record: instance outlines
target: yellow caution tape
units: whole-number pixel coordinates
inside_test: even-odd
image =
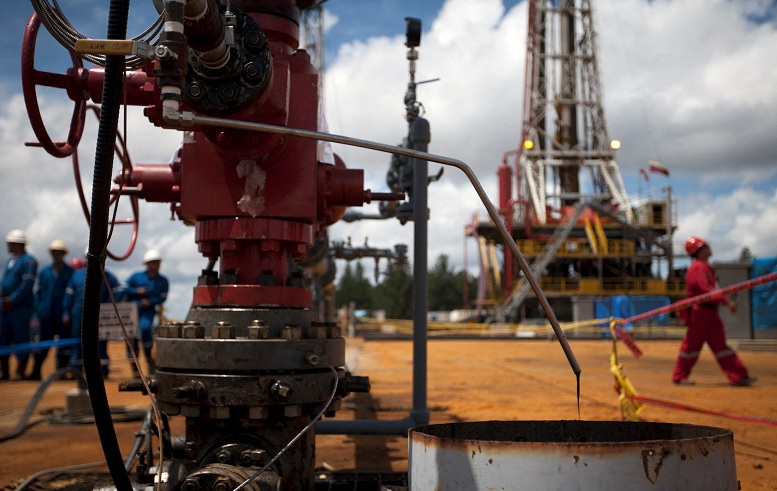
[[[468,323],[433,321],[427,321],[427,327],[430,333],[449,334],[458,333],[462,334],[493,333],[497,332],[514,334],[518,337],[547,334],[552,336],[553,332],[551,325],[503,323]],[[413,331],[413,320],[401,319],[388,319],[380,320],[373,318],[365,317],[359,319],[359,330],[363,332],[377,331],[407,334]],[[585,333],[596,335],[602,335],[601,324],[609,324],[610,318],[604,318],[559,324],[563,331],[569,331],[574,330],[579,333]],[[680,338],[686,332],[682,326],[674,327],[654,327],[636,327],[629,331],[636,334],[644,333],[649,336],[664,335],[675,335]]]
[[[615,330],[617,319],[611,318],[609,327],[612,339],[612,350],[610,356],[610,371],[614,375],[615,383],[615,387],[619,395],[619,401],[623,418],[629,421],[638,421],[638,416],[645,406],[635,399],[638,395],[634,386],[623,371],[623,365],[618,363],[617,346],[617,338]]]

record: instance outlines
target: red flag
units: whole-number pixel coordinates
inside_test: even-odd
[[[649,180],[649,176],[647,172],[643,169],[641,168],[639,169],[640,173],[646,182],[650,181]]]

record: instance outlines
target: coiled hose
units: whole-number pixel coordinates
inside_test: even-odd
[[[33,7],[47,29],[60,44],[72,52],[76,41],[85,38],[68,20],[55,0],[30,0]],[[143,32],[132,39],[153,45],[162,29],[164,18],[163,10],[154,23]],[[126,58],[126,65],[128,69],[135,69],[144,66],[149,60],[134,55]],[[107,59],[104,55],[90,55],[81,55],[82,58],[90,62],[104,67]]]

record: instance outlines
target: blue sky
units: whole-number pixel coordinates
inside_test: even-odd
[[[405,17],[419,17],[427,30],[432,20],[436,18],[444,4],[444,0],[376,0],[372,1],[346,0],[329,0],[324,5],[325,9],[339,18],[339,28],[329,31],[325,37],[325,41],[328,49],[335,50],[342,44],[379,36],[394,36],[405,33]],[[520,2],[514,0],[509,0],[503,3],[508,9]]]
[[[610,136],[624,142],[617,158],[631,199],[638,198],[640,186],[639,168],[646,168],[648,158],[660,161],[672,171],[670,179],[651,174],[650,195],[659,198],[669,183],[677,200],[679,227],[675,240],[677,252],[688,234],[710,238],[718,260],[734,260],[745,245],[758,257],[777,256],[777,96],[777,27],[774,2],[762,0],[620,0],[594,2],[604,103]],[[503,153],[517,147],[521,122],[526,26],[526,2],[491,0],[329,0],[325,5],[330,28],[326,34],[325,108],[331,132],[393,144],[405,134],[403,97],[408,78],[404,44],[405,16],[421,17],[424,28],[417,79],[441,78],[439,82],[421,86],[418,93],[432,127],[431,152],[462,159],[475,169],[487,191],[496,199],[495,173]],[[73,188],[70,161],[50,158],[42,150],[23,147],[23,141],[33,139],[20,94],[19,58],[22,35],[32,7],[24,1],[4,2],[0,29],[0,127],[0,234],[14,227],[27,229],[33,250],[45,264],[46,246],[53,238],[65,238],[75,253],[86,245],[86,228]],[[143,204],[138,250],[128,262],[108,264],[121,279],[137,268],[145,248],[159,247],[167,257],[162,269],[176,282],[170,303],[176,316],[186,307],[196,272],[205,266],[194,245],[191,229],[170,221],[166,205]],[[450,169],[430,190],[430,260],[447,253],[456,267],[463,267],[463,228],[474,212],[484,212],[461,175]],[[129,151],[135,162],[165,163],[180,141],[180,133],[151,129],[142,116],[130,113]],[[392,247],[397,241],[412,244],[412,228],[394,223],[335,224],[330,236],[379,247]],[[73,26],[85,34],[103,37],[106,0],[60,0]],[[335,147],[350,167],[365,168],[369,188],[383,191],[388,156],[349,148]],[[44,118],[55,138],[64,133],[72,106],[61,91],[40,91]],[[42,34],[36,67],[61,73],[69,64],[65,50]],[[150,23],[155,13],[150,1],[133,1],[129,34],[137,34]],[[84,164],[88,173],[88,151],[93,145],[96,124],[89,120],[83,142]],[[474,263],[474,248],[469,253],[470,268]]]

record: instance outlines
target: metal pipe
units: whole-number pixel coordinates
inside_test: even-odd
[[[369,195],[370,201],[400,201],[405,199],[405,193],[400,192],[396,193],[390,192],[370,192]]]
[[[527,280],[535,293],[575,375],[579,377],[581,370],[555,315],[530,266],[524,256],[510,236],[496,209],[489,199],[481,184],[472,170],[466,163],[456,159],[406,148],[369,141],[340,135],[253,122],[249,122],[197,115],[188,111],[183,111],[174,116],[168,112],[165,119],[167,123],[190,127],[196,125],[220,127],[271,133],[343,144],[406,156],[411,158],[435,162],[456,167],[466,175],[500,234],[517,260]]]
[[[413,168],[413,187],[414,191],[413,204],[414,236],[413,293],[413,387],[411,418],[421,424],[428,424],[430,417],[427,405],[427,332],[428,284],[428,161],[414,157],[411,161]],[[419,116],[410,123],[409,134],[409,145],[412,149],[426,153],[431,139],[429,121]]]

